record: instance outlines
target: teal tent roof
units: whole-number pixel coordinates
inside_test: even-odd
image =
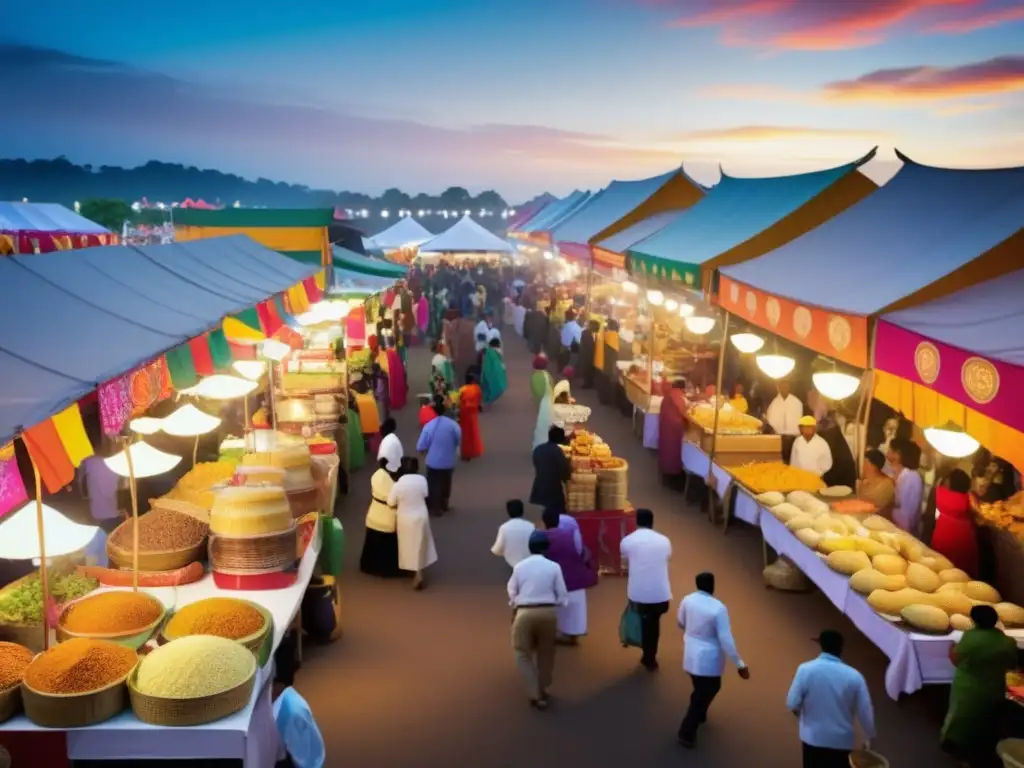
[[[745,242],[803,206],[832,185],[870,160],[875,155],[873,151],[853,162],[831,169],[789,176],[758,178],[738,178],[723,174],[719,184],[707,191],[704,197],[665,226],[645,239],[630,246],[628,250],[631,264],[642,270],[667,273],[680,266],[696,267]]]
[[[381,259],[369,257],[336,245],[332,247],[333,263],[336,268],[356,273],[396,279],[405,277],[408,271],[408,267]]]
[[[526,233],[534,233],[548,231],[560,221],[577,210],[581,206],[585,204],[592,196],[590,192],[577,190],[562,200],[553,203],[546,207],[518,231]]]

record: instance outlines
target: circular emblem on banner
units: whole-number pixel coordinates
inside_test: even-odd
[[[932,344],[928,342],[922,342],[915,348],[914,359],[914,363],[916,371],[920,379],[926,384],[932,384],[937,380],[940,370],[941,361],[938,349]]]
[[[685,272],[685,281],[687,285],[694,285],[694,275],[690,272]]]
[[[998,395],[1000,384],[1000,377],[997,369],[993,364],[980,357],[971,357],[963,364],[961,372],[962,386],[971,399],[980,404],[990,403]]]
[[[769,298],[766,303],[765,310],[768,321],[773,328],[777,327],[781,317],[781,308],[779,302],[774,298]]]
[[[850,324],[844,317],[834,315],[830,317],[828,325],[828,335],[830,344],[836,351],[841,352],[845,350],[849,345],[852,339],[852,330]]]
[[[793,315],[793,328],[796,334],[802,339],[806,338],[810,334],[813,324],[813,318],[811,312],[806,308],[801,306],[796,308]]]
[[[740,290],[737,284],[733,283],[730,287],[730,299],[733,304],[738,304],[740,296]]]
[[[756,314],[757,308],[757,295],[752,291],[747,291],[745,298],[745,306],[748,313],[752,315]]]

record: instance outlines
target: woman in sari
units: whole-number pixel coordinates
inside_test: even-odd
[[[390,409],[399,410],[405,406],[407,399],[407,383],[405,373],[405,367],[398,352],[395,348],[394,342],[390,342],[386,353],[387,358],[388,392]]]
[[[998,615],[991,605],[975,605],[970,614],[976,628],[966,631],[949,655],[955,668],[948,711],[941,733],[941,741],[944,751],[972,766],[987,766],[991,764],[998,735],[998,726],[1006,695],[1006,673],[1015,668],[1017,659],[1017,643],[997,627]]]
[[[972,484],[970,476],[962,470],[954,469],[942,485],[936,489],[936,519],[934,531],[930,542],[932,549],[948,558],[954,565],[967,573],[973,578],[979,578],[979,551],[977,533],[973,519],[970,494]]]
[[[399,568],[414,574],[412,586],[416,591],[424,587],[423,571],[438,560],[431,528],[427,503],[428,489],[426,478],[419,474],[418,460],[412,456],[403,460],[401,474],[390,490],[387,501],[395,510],[397,538],[397,555]]]
[[[461,455],[463,460],[468,461],[481,456],[483,452],[483,446],[479,423],[479,414],[482,404],[483,394],[474,374],[470,373],[466,375],[466,385],[459,390],[459,425],[462,432]]]
[[[659,416],[658,452],[659,469],[664,478],[674,477],[682,473],[683,469],[681,453],[685,424],[684,418],[687,408],[687,403],[684,392],[686,383],[682,378],[672,382],[670,390],[664,395]]]
[[[482,375],[483,402],[488,405],[493,404],[502,396],[507,388],[507,375],[505,363],[503,359],[500,338],[494,338],[489,342],[488,347],[483,351]]]

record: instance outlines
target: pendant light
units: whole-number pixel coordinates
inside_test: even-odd
[[[257,382],[229,375],[215,374],[201,380],[198,385],[190,389],[190,392],[206,398],[217,400],[227,400],[239,398],[249,394],[257,388]]]
[[[646,294],[648,302],[654,306],[660,306],[664,304],[665,298],[663,292],[655,289],[650,289]]]
[[[285,358],[291,351],[291,347],[288,345],[275,339],[268,339],[261,344],[261,354],[268,359],[274,361],[279,362]]]
[[[265,361],[257,360],[236,360],[232,366],[235,371],[246,379],[258,381],[267,370],[267,366]]]
[[[638,294],[639,288],[636,283],[629,280],[625,280],[621,285],[622,290],[626,293],[633,294]]]
[[[133,443],[127,450],[131,452],[132,466],[132,472],[129,472],[127,458],[124,451],[120,451],[116,454],[103,460],[110,470],[119,476],[141,478],[159,475],[172,469],[182,461],[181,457],[161,451],[144,442]]]
[[[696,335],[705,335],[713,329],[716,323],[715,318],[704,316],[691,315],[686,317],[684,322],[688,331]]]
[[[958,459],[965,458],[975,453],[980,448],[980,443],[957,425],[950,421],[940,426],[927,428],[923,432],[929,444],[941,454],[948,457]]]
[[[665,300],[664,305],[665,310],[669,312],[676,312],[679,307],[679,303],[673,299],[669,298]]]
[[[130,420],[129,427],[134,433],[145,435],[152,435],[162,430],[162,419],[151,417],[141,417]]]
[[[36,502],[31,501],[5,518],[0,528],[0,559],[31,560],[41,557]],[[93,540],[98,529],[92,526],[81,525],[70,520],[54,508],[42,504],[42,522],[45,533],[45,546],[47,559],[71,554],[84,548]]]
[[[788,356],[776,354],[769,354],[767,355],[757,355],[756,362],[759,369],[772,379],[781,379],[791,373],[795,366],[795,360]]]
[[[761,337],[755,334],[747,332],[732,334],[730,340],[734,347],[740,352],[746,354],[752,354],[760,350],[765,345],[765,340]]]
[[[851,375],[837,371],[816,372],[811,377],[815,388],[824,396],[835,401],[842,400],[854,394],[860,385],[860,379]]]
[[[685,319],[691,317],[695,312],[694,306],[688,303],[681,303],[678,309],[680,317]]]
[[[206,434],[217,428],[221,424],[222,419],[205,413],[190,403],[179,408],[173,413],[163,419],[162,430],[169,435],[179,437],[194,437]]]

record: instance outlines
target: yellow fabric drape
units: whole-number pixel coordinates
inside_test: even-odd
[[[1024,434],[950,398],[944,396],[922,385],[876,369],[875,378],[874,397],[900,412],[923,429],[951,421],[959,426],[994,454],[1010,462],[1019,470],[1024,471]]]
[[[322,227],[259,227],[245,228],[223,227],[203,227],[185,226],[176,228],[176,240],[187,241],[243,234],[270,249],[278,251],[311,251],[323,253],[326,229]]]
[[[606,331],[604,335],[605,343],[608,346],[616,352],[620,351],[619,342],[619,336],[618,332],[612,331]]]
[[[302,284],[299,283],[288,289],[287,294],[289,310],[294,316],[306,312],[310,309],[310,304],[304,288]]]
[[[326,289],[326,272],[322,270],[316,274],[315,279],[317,287],[322,291]]]
[[[251,327],[232,317],[226,317],[223,322],[223,329],[226,336],[229,340],[237,342],[245,342],[258,343],[266,340],[266,335],[259,330]]]
[[[604,330],[598,332],[595,339],[594,358],[594,366],[597,371],[603,371],[604,361]]]
[[[84,460],[94,454],[94,449],[90,442],[85,430],[79,407],[76,403],[51,418],[58,436],[70,461],[75,468],[79,467]]]

